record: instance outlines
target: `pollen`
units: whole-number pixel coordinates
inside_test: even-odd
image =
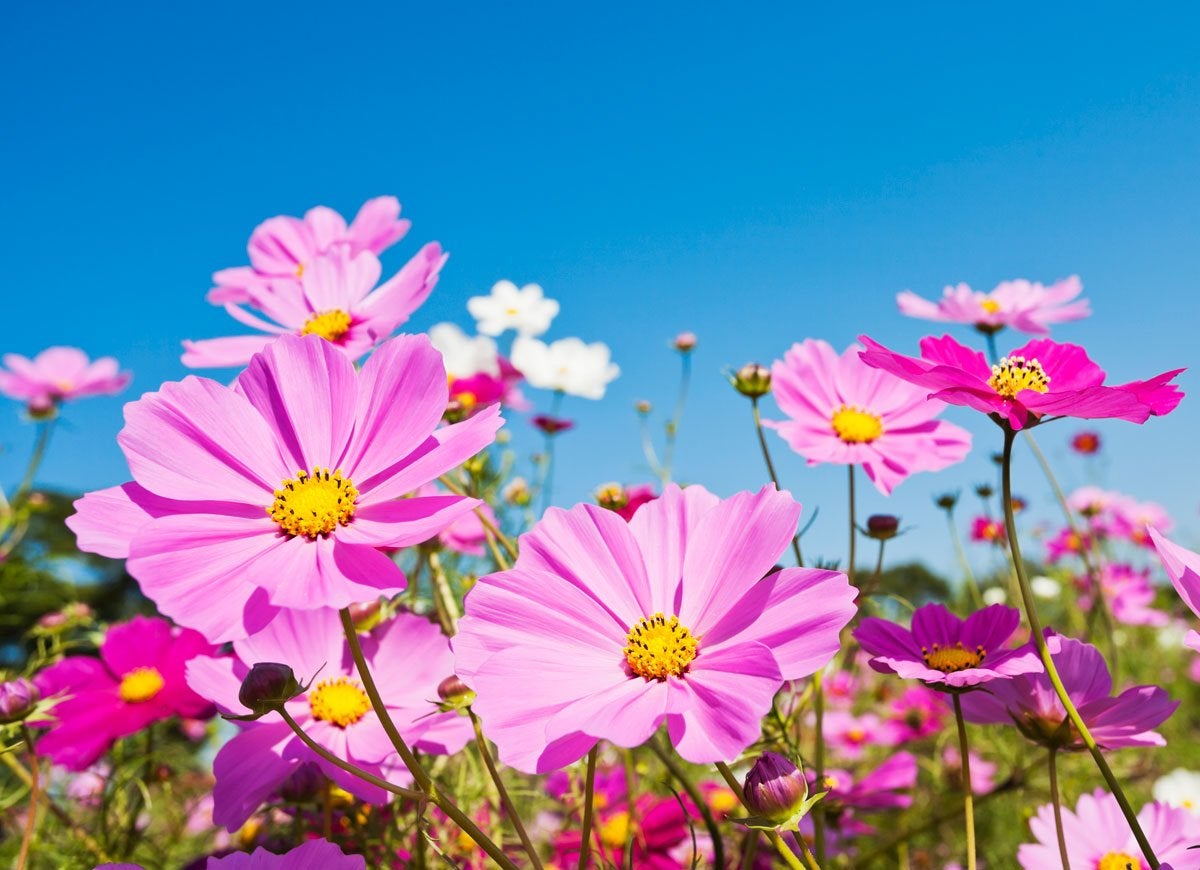
[[[964,648],[963,643],[959,642],[952,646],[942,646],[936,643],[930,648],[922,647],[923,660],[927,667],[947,673],[952,673],[978,667],[986,657],[986,651],[982,645],[977,645],[973,651]]]
[[[309,694],[310,707],[314,718],[331,723],[343,729],[361,720],[371,708],[369,699],[359,683],[344,676],[321,681]]]
[[[672,615],[669,619],[660,612],[638,621],[628,633],[624,654],[631,672],[648,680],[664,680],[669,676],[682,676],[697,655],[698,639]]]
[[[301,330],[301,335],[313,334],[332,342],[338,341],[348,332],[351,326],[351,317],[347,312],[338,309],[314,314],[308,318]]]
[[[1001,310],[1001,304],[992,299],[986,299],[980,303],[980,307],[988,314],[994,314]]]
[[[611,815],[600,827],[599,836],[602,842],[611,849],[623,848],[630,832],[630,813],[621,811]]]
[[[280,488],[274,492],[274,503],[265,510],[285,534],[293,536],[305,536],[311,540],[334,531],[338,525],[347,525],[354,515],[358,492],[351,481],[343,476],[340,469],[331,473],[329,469],[317,467],[311,473],[301,470],[296,473],[296,477],[284,480]]]
[[[992,366],[992,374],[986,383],[999,395],[1006,398],[1014,398],[1021,390],[1032,390],[1039,393],[1048,393],[1050,378],[1037,359],[1027,359],[1021,356],[1002,357],[998,364]]]
[[[831,422],[834,433],[845,443],[871,443],[883,434],[883,425],[880,417],[865,410],[854,406],[841,405],[832,417]]]
[[[124,676],[119,686],[119,695],[124,702],[134,704],[150,701],[159,694],[165,685],[164,679],[158,669],[147,667],[141,667],[133,670]]]
[[[1124,852],[1109,852],[1102,857],[1097,866],[1097,870],[1142,870],[1143,866],[1140,858]]]

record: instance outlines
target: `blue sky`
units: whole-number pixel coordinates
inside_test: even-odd
[[[907,350],[932,326],[898,317],[893,297],[907,287],[930,297],[957,280],[987,289],[1003,278],[1082,276],[1096,316],[1055,331],[1058,338],[1082,343],[1120,381],[1197,363],[1200,68],[1194,41],[1200,14],[1184,3],[1131,10],[1118,4],[864,4],[851,9],[685,4],[380,4],[371,6],[209,3],[197,5],[14,6],[0,40],[5,208],[0,216],[8,331],[2,350],[29,353],[60,342],[119,357],[137,376],[128,399],[182,374],[179,340],[229,334],[231,321],[203,300],[212,270],[244,262],[248,232],[262,219],[324,203],[350,213],[370,195],[397,194],[415,227],[384,263],[394,269],[425,240],[438,239],[452,254],[435,295],[410,323],[419,330],[447,318],[469,326],[464,301],[501,278],[541,283],[563,306],[550,335],[608,341],[624,372],[602,403],[568,400],[564,409],[580,426],[559,441],[558,501],[580,500],[602,481],[642,479],[633,400],[646,397],[665,409],[673,397],[676,361],[664,345],[679,329],[701,336],[677,466],[682,476],[725,494],[765,479],[745,405],[720,379],[724,365],[772,358],[809,335],[843,346],[862,332]],[[1106,425],[1105,483],[1166,504],[1182,523],[1181,540],[1197,544],[1197,398],[1148,426]],[[951,554],[929,494],[990,479],[998,431],[962,410],[949,415],[979,434],[979,447],[964,466],[904,483],[890,502],[864,488],[864,510],[893,510],[915,528],[893,551],[949,566]],[[71,406],[41,480],[77,489],[111,485],[127,477],[114,437],[121,424],[121,399],[96,399]],[[822,505],[809,551],[838,559],[843,551],[844,470],[808,469],[775,440],[784,483],[808,506]],[[11,486],[27,457],[32,434],[12,406],[0,414],[0,474]],[[1087,476],[1065,449],[1072,423],[1043,428],[1040,439],[1071,486]],[[1021,462],[1017,486],[1050,516],[1047,490],[1030,461]],[[535,446],[518,419],[518,443]],[[1197,393],[1194,370],[1182,382]]]

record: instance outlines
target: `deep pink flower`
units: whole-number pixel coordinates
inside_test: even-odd
[[[436,243],[429,243],[394,276],[376,287],[382,268],[377,256],[366,251],[355,254],[341,246],[315,258],[306,268],[297,286],[296,282],[273,282],[246,292],[244,303],[270,319],[266,320],[230,301],[225,304],[226,311],[237,321],[259,330],[260,334],[184,342],[183,364],[196,368],[243,366],[277,335],[317,335],[342,350],[355,361],[402,325],[433,290],[446,257]]]
[[[892,745],[923,739],[941,731],[949,711],[943,694],[921,685],[913,685],[905,688],[904,692],[889,704],[883,728],[887,735],[886,742]]]
[[[126,406],[126,425],[118,439],[133,471],[133,483],[85,495],[68,521],[83,550],[117,558],[127,557],[129,571],[162,612],[220,642],[245,637],[266,624],[279,608],[338,608],[403,590],[404,572],[380,550],[409,546],[428,540],[478,504],[477,500],[448,496],[401,498],[469,458],[491,442],[502,421],[495,407],[453,426],[438,428],[448,391],[440,357],[424,336],[403,336],[385,343],[357,373],[349,358],[320,338],[283,336],[258,355],[231,388],[192,376]]]
[[[1082,291],[1082,284],[1078,276],[1070,276],[1047,287],[1039,283],[1021,279],[1002,282],[990,292],[974,291],[965,283],[945,287],[942,299],[932,303],[907,290],[897,295],[898,309],[907,316],[936,321],[973,325],[982,332],[993,333],[1007,327],[1032,334],[1046,335],[1051,324],[1081,319],[1091,314],[1088,300],[1073,301]]]
[[[197,656],[216,653],[198,632],[172,628],[166,620],[138,616],[129,621],[109,627],[99,651],[101,657],[68,656],[35,676],[35,683],[44,698],[60,693],[66,699],[54,706],[48,732],[37,741],[38,752],[72,771],[82,771],[102,756],[117,739],[137,733],[152,723],[174,717],[201,718],[213,715],[212,704],[189,688],[184,677],[185,662]]]
[[[1091,553],[1095,548],[1095,542],[1092,536],[1088,532],[1079,533],[1068,527],[1063,527],[1055,536],[1046,540],[1046,561],[1053,565],[1068,556],[1081,556],[1085,553]]]
[[[697,485],[682,489],[671,484],[658,499],[643,506],[628,524],[610,510],[583,503],[568,511],[552,508],[520,542],[520,555],[513,569],[482,578],[466,596],[466,614],[453,641],[457,674],[478,694],[474,705],[505,763],[524,771],[547,772],[579,759],[601,738],[626,747],[641,745],[664,722],[681,757],[699,764],[734,758],[760,734],[760,721],[784,681],[806,677],[828,662],[839,647],[838,633],[854,614],[854,594],[844,575],[828,570],[786,569],[765,576],[792,541],[801,506],[772,487],[722,500]]]
[[[103,357],[91,362],[82,350],[71,347],[55,346],[42,351],[32,360],[15,353],[5,354],[3,358],[5,369],[0,369],[0,393],[25,403],[33,414],[44,414],[60,402],[98,395],[112,395],[120,392],[128,386],[132,376],[127,372],[119,372],[117,361],[112,357]]]
[[[1069,864],[1073,868],[1133,868],[1145,870],[1148,866],[1115,797],[1101,788],[1091,793],[1081,795],[1074,810],[1064,806],[1061,813]],[[1195,853],[1188,849],[1200,839],[1200,818],[1185,809],[1154,802],[1144,806],[1136,817],[1162,867],[1168,862],[1181,869],[1195,866]],[[1024,870],[1044,870],[1061,866],[1053,807],[1046,803],[1030,821],[1030,828],[1036,842],[1020,845],[1017,859]]]
[[[941,604],[927,604],[913,612],[911,630],[877,617],[865,618],[853,635],[865,651],[872,656],[869,663],[877,671],[894,673],[905,679],[917,679],[934,688],[952,691],[999,683],[1021,674],[1041,672],[1042,666],[1035,653],[1027,648],[1010,649],[1005,645],[1020,624],[1020,611],[999,604],[986,607],[962,621]]]
[[[922,339],[920,359],[896,353],[865,336],[859,336],[867,349],[861,356],[867,364],[888,371],[926,390],[929,396],[948,403],[968,406],[987,414],[1017,430],[1037,424],[1043,417],[1118,418],[1142,424],[1151,415],[1163,415],[1175,409],[1183,394],[1171,381],[1182,369],[1164,373],[1149,381],[1104,387],[1105,372],[1077,345],[1056,343],[1048,339],[1033,340],[1002,358],[996,366],[988,365],[983,354],[963,346],[948,336]]]
[[[658,498],[658,494],[653,484],[633,484],[625,488],[626,503],[624,507],[618,509],[616,513],[628,522],[632,518],[642,506]]]
[[[312,683],[309,689],[286,704],[287,711],[311,738],[334,754],[401,786],[411,782],[361,685],[335,610],[284,610],[261,632],[233,643],[235,657],[198,657],[187,665],[189,686],[233,716],[249,712],[238,700],[243,679],[254,663],[275,662],[289,665],[303,684]],[[456,712],[440,712],[435,701],[439,682],[452,673],[453,663],[448,641],[436,626],[416,615],[401,614],[362,640],[364,654],[384,702],[406,741],[419,752],[453,755],[471,739],[473,731],[468,720]],[[385,804],[392,795],[325,761],[308,749],[276,713],[248,723],[220,749],[214,761],[214,822],[234,832],[305,762],[315,763],[331,779],[366,802]]]
[[[1056,668],[1069,695],[1096,741],[1104,748],[1165,745],[1165,739],[1152,730],[1166,720],[1180,704],[1170,699],[1165,690],[1155,686],[1131,687],[1116,697],[1111,696],[1112,686],[1108,668],[1101,653],[1092,645],[1076,640],[1051,634],[1047,640]],[[1044,673],[1028,673],[988,685],[989,691],[967,694],[962,700],[964,715],[969,721],[986,724],[1015,724],[1027,738],[1046,745],[1072,749],[1084,749],[1048,676]],[[1037,655],[1031,643],[1025,650],[1030,655]]]
[[[1077,432],[1071,439],[1070,444],[1072,450],[1082,455],[1093,455],[1099,452],[1101,445],[1101,439],[1099,433],[1088,430]]]
[[[1126,563],[1105,563],[1099,567],[1099,579],[1105,601],[1115,621],[1127,625],[1147,625],[1155,627],[1163,627],[1169,623],[1170,617],[1164,612],[1153,607],[1156,595],[1148,569],[1137,569]],[[1075,579],[1084,592],[1079,599],[1080,607],[1086,611],[1092,608],[1092,591],[1089,587],[1089,577],[1085,574]]]
[[[544,414],[540,414],[532,417],[530,421],[534,427],[538,429],[548,436],[553,436],[574,428],[575,424],[572,420]]]
[[[1155,529],[1150,528],[1149,534],[1167,574],[1184,603],[1195,615],[1200,616],[1200,555],[1172,542],[1164,537]],[[1190,629],[1184,642],[1185,646],[1200,652],[1200,633]]]
[[[857,780],[846,770],[834,769],[827,770],[821,783],[816,782],[814,772],[808,771],[811,788],[815,791],[823,790],[830,792],[822,801],[835,812],[842,808],[873,810],[910,807],[912,803],[912,796],[906,793],[916,786],[918,767],[915,756],[905,750],[893,754],[869,773]]]
[[[1122,538],[1142,547],[1149,548],[1153,546],[1149,533],[1151,527],[1161,533],[1170,532],[1175,524],[1164,507],[1153,502],[1140,502],[1132,498],[1122,496],[1117,498],[1112,507],[1112,522],[1110,533],[1112,537]]]
[[[625,799],[598,809],[594,818],[595,834],[599,847],[593,844],[592,855],[602,854],[606,863],[620,867],[628,835],[633,834],[633,865],[641,870],[680,870],[693,866],[690,830],[699,827],[699,813],[686,796],[680,801],[673,797],[664,798],[644,793],[636,799],[631,811]],[[561,831],[554,843],[554,865],[560,867],[578,866],[581,832],[577,823]]]
[[[937,471],[962,460],[970,450],[971,435],[949,422],[933,419],[945,408],[944,404],[927,400],[927,391],[861,362],[858,345],[852,345],[839,357],[827,342],[810,339],[794,345],[771,369],[774,397],[789,421],[764,421],[767,426],[776,429],[794,451],[807,458],[810,465],[829,463],[862,466],[866,474],[886,496],[907,476],[917,471]]]
[[[250,853],[239,852],[209,859],[205,870],[366,870],[365,858],[360,855],[347,855],[334,843],[322,839],[309,841],[284,853],[276,854],[261,847]]]
[[[969,536],[973,542],[992,544],[998,546],[1005,546],[1007,542],[1006,529],[1003,522],[987,516],[976,516],[972,521]]]

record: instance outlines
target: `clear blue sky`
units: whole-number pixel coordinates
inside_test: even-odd
[[[20,4],[9,8],[0,42],[4,211],[0,212],[7,350],[30,353],[57,342],[116,356],[137,375],[128,399],[180,375],[179,340],[229,334],[232,321],[202,300],[214,269],[244,263],[247,234],[260,219],[325,203],[349,213],[370,195],[397,194],[415,227],[384,264],[396,268],[423,240],[439,239],[452,255],[436,293],[411,323],[420,330],[446,318],[468,325],[464,301],[501,278],[541,283],[563,306],[551,335],[608,341],[624,373],[601,404],[569,399],[564,409],[580,426],[559,441],[558,501],[583,499],[597,482],[643,478],[632,402],[641,396],[669,406],[677,363],[664,343],[682,328],[697,331],[696,376],[679,455],[680,474],[724,494],[764,482],[744,403],[719,377],[723,365],[776,358],[793,340],[822,336],[841,348],[860,332],[909,350],[930,326],[897,316],[893,297],[907,287],[929,296],[960,279],[985,290],[1003,278],[1082,276],[1096,316],[1055,331],[1056,338],[1081,342],[1120,380],[1187,365],[1190,397],[1175,415],[1142,427],[1106,424],[1107,483],[1168,504],[1184,527],[1180,539],[1197,544],[1200,268],[1200,62],[1195,49],[1200,17],[1194,5],[879,3],[838,11],[778,5],[631,4],[437,4],[206,4]],[[864,488],[864,510],[892,509],[917,528],[893,550],[948,566],[950,552],[928,494],[990,478],[998,431],[961,410],[950,414],[982,437],[967,465],[904,483],[891,503]],[[42,481],[81,489],[127,479],[117,445],[122,399],[93,399],[70,407]],[[836,559],[844,552],[842,468],[807,469],[775,440],[785,482],[807,506],[823,505],[808,550]],[[11,405],[0,412],[0,476],[13,485],[32,437]],[[1065,451],[1071,423],[1040,430],[1069,486],[1085,476]],[[1049,496],[1030,461],[1018,469],[1019,488],[1037,504]]]

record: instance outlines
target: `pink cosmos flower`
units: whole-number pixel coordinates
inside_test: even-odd
[[[1168,540],[1155,529],[1151,528],[1149,534],[1167,574],[1184,603],[1195,615],[1200,616],[1200,555]],[[1200,653],[1200,633],[1190,629],[1183,643],[1189,648]]]
[[[137,733],[153,723],[177,716],[188,718],[205,718],[213,716],[212,704],[189,688],[183,675],[186,662],[199,655],[216,653],[198,632],[172,628],[166,620],[138,616],[129,621],[109,627],[99,651],[100,657],[68,656],[35,676],[35,682],[43,697],[61,694],[66,699],[54,706],[48,732],[37,741],[38,752],[72,771],[82,771],[98,760],[117,739]]]
[[[437,540],[441,545],[454,552],[474,556],[484,556],[487,535],[482,520],[473,510],[460,516],[438,533]],[[433,497],[445,495],[445,491],[431,484],[418,488],[416,495],[422,497]],[[492,507],[483,501],[478,508],[493,525],[498,524]]]
[[[1069,864],[1073,868],[1104,868],[1145,870],[1148,866],[1116,799],[1102,788],[1091,793],[1081,795],[1074,810],[1064,806],[1061,813]],[[1156,802],[1144,806],[1136,817],[1162,867],[1169,862],[1180,869],[1195,866],[1195,852],[1188,851],[1200,838],[1200,818],[1183,809]],[[1061,866],[1053,807],[1046,803],[1030,821],[1030,828],[1036,842],[1020,845],[1017,859],[1024,870],[1042,870]]]
[[[1005,524],[993,518],[985,516],[976,516],[972,521],[969,536],[971,541],[979,543],[986,543],[1001,546],[1006,546],[1007,541]]]
[[[309,689],[286,704],[287,710],[308,735],[335,755],[401,786],[411,782],[362,687],[335,610],[283,610],[263,631],[233,644],[235,657],[198,657],[187,665],[187,681],[194,691],[214,702],[228,714],[242,715],[248,712],[238,699],[242,681],[254,663],[275,662],[289,665],[303,684],[312,683]],[[453,663],[448,641],[436,626],[416,615],[402,614],[362,639],[364,654],[388,710],[407,742],[421,753],[454,754],[471,739],[473,732],[469,720],[455,712],[440,713],[435,702],[439,682],[452,673]],[[248,723],[220,749],[214,761],[214,822],[234,832],[305,762],[313,762],[335,783],[365,801],[383,805],[392,795],[340,769],[312,753],[275,713]]]
[[[1046,561],[1053,565],[1068,556],[1081,556],[1085,553],[1091,553],[1095,548],[1095,541],[1090,534],[1073,531],[1070,527],[1064,527],[1053,537],[1046,540]]]
[[[823,800],[836,813],[839,808],[874,810],[909,807],[912,803],[912,796],[906,793],[916,786],[918,767],[915,756],[908,752],[902,751],[895,753],[873,770],[857,780],[848,771],[833,769],[827,770],[819,788],[813,772],[809,771],[810,787],[814,790],[825,790],[830,793]]]
[[[882,727],[882,721],[878,715],[871,713],[858,715],[838,710],[830,710],[825,715],[823,725],[823,734],[827,744],[837,756],[850,760],[855,760],[861,757],[865,749],[872,746],[887,745],[886,738],[890,733]]]
[[[1031,334],[1046,335],[1050,324],[1079,320],[1091,314],[1088,300],[1073,301],[1082,291],[1082,284],[1078,276],[1071,276],[1048,286],[1022,279],[1002,282],[989,293],[973,290],[965,283],[945,287],[942,299],[935,303],[924,299],[907,290],[897,295],[897,303],[902,314],[921,319],[974,325],[980,332],[995,333],[1007,326]]]
[[[870,661],[871,668],[883,673],[892,672],[905,679],[917,679],[934,688],[947,691],[963,690],[986,684],[989,688],[1021,674],[1040,673],[1043,668],[1035,652],[1028,648],[1007,649],[1006,644],[1021,622],[1019,611],[999,604],[986,607],[962,621],[941,604],[927,604],[913,612],[911,631],[881,618],[867,617],[853,634],[865,651],[873,656]]]
[[[261,334],[184,342],[183,364],[196,368],[242,366],[280,334],[316,335],[342,350],[355,361],[393,333],[432,292],[446,258],[437,243],[429,243],[395,275],[377,287],[382,267],[376,255],[365,251],[353,255],[348,248],[338,247],[313,259],[296,286],[295,282],[271,283],[246,291],[245,303],[271,320],[266,320],[230,301],[225,304],[226,311],[237,321],[259,330]]]
[[[308,211],[303,219],[287,216],[278,216],[264,221],[252,233],[248,247],[250,266],[226,269],[213,274],[215,286],[208,295],[208,301],[217,305],[247,303],[253,293],[272,283],[278,285],[289,281],[295,284],[317,257],[333,250],[346,250],[352,255],[365,251],[378,255],[404,237],[412,222],[399,218],[401,205],[395,197],[386,196],[368,200],[348,227],[341,215],[325,206],[318,206]]]
[[[1106,563],[1099,568],[1099,579],[1104,598],[1115,620],[1124,625],[1147,625],[1155,627],[1163,627],[1169,623],[1170,617],[1164,612],[1153,607],[1156,594],[1150,580],[1149,569],[1139,570],[1126,563]],[[1080,607],[1086,611],[1091,609],[1092,597],[1087,574],[1076,578],[1076,582],[1085,592],[1079,599]]]
[[[32,360],[18,354],[4,354],[3,361],[5,368],[0,370],[0,392],[9,397],[26,403],[31,413],[36,415],[48,413],[60,402],[92,396],[117,394],[127,387],[132,377],[130,373],[118,371],[118,362],[112,357],[103,357],[91,362],[82,350],[71,347],[55,346],[42,351]]]
[[[1170,532],[1175,525],[1164,507],[1153,502],[1142,502],[1126,497],[1119,497],[1113,505],[1113,519],[1110,534],[1114,537],[1125,539],[1139,546],[1149,548],[1153,546],[1149,533],[1150,528],[1163,532]]]
[[[311,840],[282,854],[272,853],[261,847],[250,853],[235,853],[218,858],[209,858],[205,870],[366,870],[365,858],[360,855],[347,855],[336,845],[326,840]]]
[[[948,713],[944,695],[921,685],[907,686],[904,692],[889,705],[883,727],[887,734],[887,743],[893,745],[925,738],[941,731]]]
[[[1101,445],[1101,439],[1099,433],[1088,430],[1077,432],[1073,437],[1070,442],[1071,449],[1077,453],[1086,456],[1093,455],[1099,452]]]
[[[1051,634],[1046,638],[1057,670],[1068,693],[1098,744],[1107,749],[1135,746],[1165,746],[1163,737],[1152,730],[1170,717],[1180,703],[1170,699],[1165,690],[1155,686],[1131,687],[1116,697],[1111,696],[1112,686],[1109,671],[1102,655],[1093,645]],[[1015,724],[1027,738],[1044,745],[1083,750],[1083,743],[1073,728],[1049,678],[1045,673],[1027,673],[988,685],[989,692],[970,693],[962,698],[963,715],[970,721],[982,724]],[[1031,643],[1026,649],[1027,654],[1037,655]]]
[[[409,546],[429,540],[480,502],[453,496],[401,498],[467,459],[491,442],[502,421],[495,407],[453,426],[438,428],[448,393],[440,356],[423,336],[402,336],[384,344],[358,373],[347,356],[320,338],[283,336],[257,355],[231,388],[193,375],[125,406],[126,424],[119,437],[135,481],[85,495],[68,521],[83,550],[128,560],[128,569],[162,612],[200,631],[214,643],[243,638],[265,625],[280,608],[338,608],[403,590],[404,572],[380,550]]]
[[[962,460],[970,450],[971,435],[949,422],[934,419],[946,405],[927,400],[927,391],[864,364],[859,358],[860,347],[852,345],[839,357],[827,342],[809,339],[795,345],[770,369],[775,397],[789,421],[766,421],[766,425],[777,430],[793,450],[808,459],[810,466],[825,462],[860,466],[885,496],[908,475],[920,471],[937,471]]]
[[[970,787],[973,795],[983,795],[992,791],[996,785],[995,775],[998,769],[996,764],[987,761],[972,750],[967,750],[970,763]],[[960,751],[956,746],[947,744],[942,753],[942,759],[945,771],[954,782],[953,788],[957,791],[962,791],[962,768]]]
[[[566,511],[552,508],[520,542],[520,555],[513,569],[482,578],[466,596],[465,613],[453,642],[457,673],[477,694],[474,706],[506,764],[531,773],[554,770],[580,758],[601,738],[627,748],[644,743],[664,721],[681,757],[699,764],[734,758],[760,734],[760,721],[784,681],[806,677],[827,663],[839,647],[838,633],[854,614],[855,591],[842,574],[827,570],[785,569],[766,576],[789,545],[800,515],[800,505],[772,487],[722,500],[697,485],[682,489],[672,484],[657,500],[644,505],[628,523],[611,511],[585,503]]]
[[[642,506],[658,498],[657,492],[653,484],[635,484],[625,487],[626,505],[617,510],[617,514],[628,522]]]
[[[1170,381],[1183,370],[1173,370],[1146,381],[1104,387],[1105,372],[1077,345],[1056,343],[1048,339],[1034,339],[1001,359],[997,365],[989,366],[983,354],[963,346],[948,336],[922,339],[920,359],[896,353],[865,336],[859,336],[867,350],[860,355],[868,365],[883,369],[925,389],[930,397],[949,403],[972,407],[1017,430],[1035,425],[1045,417],[1118,418],[1141,424],[1153,415],[1163,415],[1175,409],[1184,394]]]

